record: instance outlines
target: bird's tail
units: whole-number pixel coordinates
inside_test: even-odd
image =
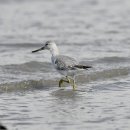
[[[92,68],[92,66],[79,65],[75,65],[74,67],[77,68],[82,69],[86,69],[89,70],[87,69]]]

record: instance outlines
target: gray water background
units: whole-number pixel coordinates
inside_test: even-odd
[[[112,130],[130,130],[130,0],[35,0],[0,0],[0,122],[7,126],[9,130],[39,130],[43,129],[50,130]],[[94,66],[89,71],[81,72],[76,78],[78,88],[77,91],[72,91],[71,87],[66,85],[64,90],[58,89],[58,82],[61,77],[50,64],[50,54],[46,51],[35,54],[32,54],[31,51],[42,46],[47,40],[54,40],[57,44],[61,53],[76,58],[80,63]]]

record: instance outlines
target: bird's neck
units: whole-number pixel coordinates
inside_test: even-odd
[[[52,55],[52,57],[54,57],[58,55],[59,55],[59,50],[56,45],[55,47],[50,49],[50,51]]]

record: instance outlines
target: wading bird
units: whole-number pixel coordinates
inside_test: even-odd
[[[93,68],[91,66],[87,66],[79,64],[77,62],[75,59],[68,56],[62,55],[59,54],[59,50],[55,42],[53,41],[47,41],[44,46],[39,49],[32,51],[32,53],[33,53],[43,50],[49,50],[52,56],[51,55],[51,60],[54,67],[59,73],[65,76],[65,79],[61,78],[63,79],[60,79],[59,83],[59,87],[61,87],[61,85],[65,82],[70,84],[73,88],[74,91],[76,88],[75,79],[76,71],[83,70],[83,69],[86,70],[89,68]]]

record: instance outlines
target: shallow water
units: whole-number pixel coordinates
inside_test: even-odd
[[[17,0],[0,0],[0,80],[0,121],[11,130],[39,130],[43,129],[52,130],[77,130],[79,129],[84,130],[88,129],[95,130],[126,130],[130,129],[130,47],[130,16],[130,0],[80,0],[71,0],[67,1],[61,0],[54,1],[48,0],[39,0],[35,1],[25,0],[21,1]],[[50,55],[48,51],[32,54],[31,51],[40,47],[47,40],[55,40],[59,47],[61,53],[74,57],[81,63],[87,65],[91,65],[94,67],[87,71],[80,72],[76,77],[77,91],[72,91],[72,87],[65,84],[64,89],[58,89],[58,82],[61,77],[50,64]]]

